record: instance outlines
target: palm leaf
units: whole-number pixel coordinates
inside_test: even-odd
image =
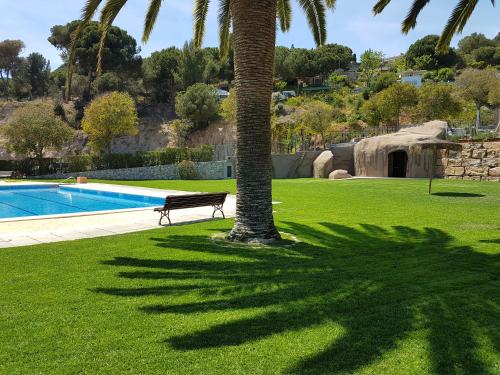
[[[209,4],[210,0],[195,0],[194,17],[194,33],[193,44],[195,48],[200,48],[202,44],[205,30],[205,25]]]
[[[336,0],[325,0],[326,7],[332,9],[334,9],[336,5]]]
[[[378,0],[376,4],[374,5],[373,10],[374,14],[378,14],[381,13],[390,2],[392,0]]]
[[[448,48],[452,38],[454,34],[461,32],[476,6],[479,0],[460,0],[454,9],[451,15],[448,20],[439,40],[436,48],[440,51],[446,51]],[[492,0],[493,5],[494,1]]]
[[[289,30],[291,22],[291,14],[292,12],[291,7],[290,0],[278,0],[277,3],[277,16],[280,22],[280,28],[282,32],[285,32]]]
[[[408,33],[410,29],[413,29],[416,25],[417,20],[418,16],[423,9],[430,1],[431,0],[414,0],[414,1],[410,10],[407,15],[402,24],[402,30],[404,34]]]
[[[71,41],[70,50],[68,58],[67,79],[66,86],[66,90],[67,98],[69,98],[72,79],[75,56],[76,47],[76,43],[85,27],[89,24],[96,12],[99,6],[103,0],[87,0],[82,10],[81,22],[78,25],[75,31],[71,36]]]
[[[218,11],[219,34],[220,40],[220,44],[219,51],[221,58],[227,57],[229,51],[230,45],[230,27],[231,23],[230,4],[230,0],[220,0],[220,3]]]
[[[322,0],[298,0],[299,4],[304,11],[310,27],[313,33],[314,39],[317,45],[323,45],[326,39],[326,28],[325,7]]]
[[[102,58],[105,41],[109,29],[123,7],[126,4],[127,0],[107,0],[106,4],[102,10],[100,20],[101,33],[98,54],[97,69],[97,73],[100,74],[102,70]]]
[[[150,4],[145,18],[143,35],[142,40],[145,44],[149,39],[150,35],[157,19],[162,2],[162,0],[150,0]]]

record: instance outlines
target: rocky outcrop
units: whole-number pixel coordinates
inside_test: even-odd
[[[327,178],[333,169],[333,153],[330,151],[324,151],[313,161],[313,178]]]
[[[340,170],[335,170],[329,174],[329,179],[342,179],[351,178],[352,176],[346,170],[338,169]]]

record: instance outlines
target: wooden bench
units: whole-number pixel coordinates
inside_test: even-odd
[[[228,192],[221,192],[217,193],[203,193],[180,195],[171,195],[167,196],[163,207],[158,207],[154,209],[155,212],[159,212],[161,215],[158,225],[162,225],[162,221],[165,217],[169,220],[169,225],[172,225],[169,215],[171,210],[200,207],[208,206],[212,206],[214,210],[212,216],[214,219],[216,211],[220,211],[224,219],[225,217],[223,207]]]
[[[14,172],[15,171],[0,171],[0,178],[11,178],[13,176]]]

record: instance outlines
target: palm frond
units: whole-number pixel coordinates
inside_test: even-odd
[[[281,31],[285,32],[289,30],[291,22],[291,14],[292,12],[291,7],[290,0],[277,0],[277,16],[280,22],[280,27]]]
[[[71,36],[71,42],[69,54],[68,58],[67,79],[66,86],[67,96],[69,99],[73,72],[75,56],[76,43],[80,37],[82,32],[85,28],[90,22],[94,16],[103,0],[87,0],[82,10],[81,21],[78,25],[75,31]]]
[[[162,0],[150,0],[150,2],[144,23],[144,29],[143,33],[142,40],[145,44],[149,39],[150,35],[157,19],[162,4]]]
[[[200,48],[202,44],[205,30],[205,25],[209,4],[210,0],[196,0],[194,10],[194,34],[193,43],[195,48]]]
[[[326,7],[332,9],[334,9],[336,5],[336,0],[325,0]]]
[[[326,39],[326,28],[325,7],[322,0],[298,0],[299,4],[304,11],[310,27],[313,33],[314,38],[316,45],[323,45]]]
[[[376,4],[374,5],[373,10],[374,14],[378,14],[382,12],[385,8],[391,1],[392,0],[378,0]]]
[[[439,40],[436,49],[445,52],[448,48],[452,38],[454,34],[461,32],[470,17],[476,6],[479,0],[460,0],[454,9],[451,15],[448,20]]]
[[[227,57],[229,51],[230,45],[230,31],[231,21],[230,4],[230,0],[220,0],[220,3],[218,11],[219,34],[220,42],[219,53],[221,58]]]
[[[431,0],[414,0],[414,1],[411,8],[406,17],[402,23],[402,29],[403,33],[407,34],[411,28],[412,30],[416,25],[417,20],[418,16],[423,9],[430,1]]]
[[[126,4],[127,0],[107,0],[106,4],[102,10],[100,20],[100,25],[101,31],[99,47],[98,54],[97,69],[97,73],[100,74],[102,70],[102,58],[105,41],[109,29],[123,7]]]

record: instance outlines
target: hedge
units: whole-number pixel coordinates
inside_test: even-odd
[[[134,154],[129,153],[111,154],[100,156],[83,155],[71,156],[60,158],[46,158],[39,160],[29,158],[22,160],[0,160],[0,170],[9,171],[18,171],[31,176],[60,173],[69,173],[86,171],[91,170],[114,169],[154,166],[160,165],[175,164],[185,160],[196,162],[201,162],[212,161],[214,156],[213,148],[209,144],[199,148],[167,148],[162,150],[156,151],[139,152]]]

